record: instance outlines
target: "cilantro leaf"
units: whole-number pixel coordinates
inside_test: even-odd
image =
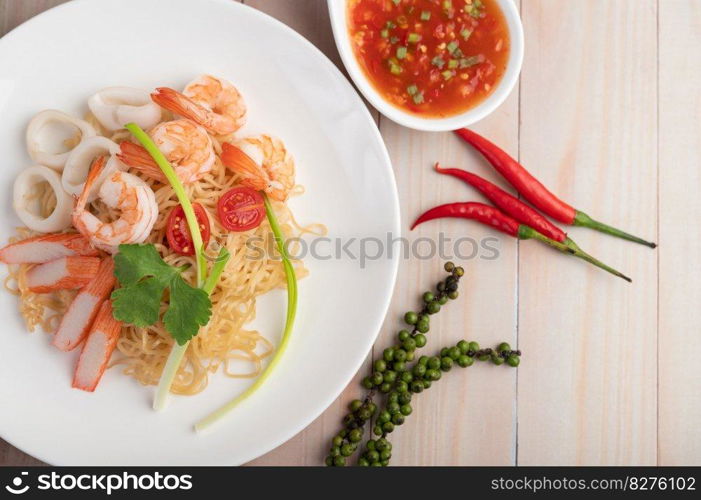
[[[170,281],[170,306],[164,315],[163,321],[166,328],[180,345],[183,345],[198,333],[199,328],[207,324],[211,315],[211,302],[205,290],[191,287],[178,274]]]
[[[133,285],[146,276],[151,276],[155,277],[164,283],[169,282],[172,276],[179,273],[179,270],[170,266],[162,260],[154,245],[146,244],[120,244],[119,251],[114,257],[115,265],[115,269],[114,273],[122,286],[126,286]]]
[[[122,287],[113,292],[111,296],[113,303],[113,315],[118,320],[141,327],[145,327],[155,324],[159,319],[162,298],[165,290],[169,290],[169,305],[163,317],[163,322],[166,329],[179,345],[183,345],[198,333],[199,328],[207,324],[211,315],[211,302],[206,291],[191,286],[180,276],[183,269],[170,266],[160,256],[154,245],[148,244],[122,244],[114,257],[115,263],[114,273]]]
[[[111,297],[113,301],[113,315],[117,320],[135,325],[139,327],[147,327],[157,322],[159,318],[159,314],[161,303],[161,299],[166,286],[154,277],[149,277],[133,285],[117,289],[113,292]]]

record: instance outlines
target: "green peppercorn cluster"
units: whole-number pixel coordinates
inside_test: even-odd
[[[521,351],[512,351],[508,343],[502,343],[495,349],[481,349],[477,342],[460,341],[455,346],[442,348],[438,356],[421,356],[413,366],[408,365],[415,357],[416,349],[424,347],[427,341],[426,336],[430,328],[430,316],[437,313],[447,301],[458,297],[458,284],[465,271],[448,261],[444,267],[449,276],[438,284],[435,293],[428,291],[423,294],[423,307],[420,312],[408,311],[403,319],[413,329],[401,329],[397,335],[398,343],[384,350],[382,358],[374,361],[372,374],[363,379],[362,386],[370,391],[364,400],[353,400],[349,406],[350,413],[344,417],[344,428],[333,439],[330,451],[325,463],[330,466],[345,466],[347,460],[357,449],[362,438],[364,425],[375,417],[373,432],[377,438],[368,441],[358,462],[359,466],[387,466],[391,457],[392,444],[385,438],[412,413],[412,396],[430,388],[433,382],[440,380],[443,372],[450,371],[454,365],[465,367],[471,366],[475,361],[491,361],[498,366],[506,362],[509,366],[518,367]],[[377,390],[386,396],[386,405],[378,414],[378,407],[372,400]]]

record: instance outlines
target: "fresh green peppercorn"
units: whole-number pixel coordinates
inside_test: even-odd
[[[427,356],[421,356],[418,361],[418,364],[421,365],[426,366],[429,360],[429,357]]]
[[[373,433],[377,436],[381,436],[383,433],[383,432],[380,426],[375,426],[373,429]]]
[[[408,384],[412,382],[413,380],[413,374],[412,376],[411,372],[405,371],[407,372],[403,372],[401,377],[401,381],[406,383]]]
[[[456,267],[454,271],[454,274],[459,277],[462,277],[464,274],[464,269],[461,267]]]
[[[403,392],[399,397],[398,401],[401,405],[405,405],[410,403],[412,399],[412,397],[411,392]]]
[[[509,355],[507,359],[507,363],[512,367],[517,367],[520,363],[520,357],[517,355]]]
[[[377,440],[370,439],[366,444],[366,447],[368,451],[371,451],[376,449]]]
[[[350,444],[346,444],[341,447],[341,448],[340,452],[343,457],[347,457],[353,454],[354,450],[352,446]]]
[[[471,357],[466,355],[461,355],[458,359],[457,364],[461,367],[468,367],[472,365],[474,361],[475,360]]]
[[[445,283],[441,281],[441,282],[438,283],[436,287],[439,293],[444,291],[445,289]]]
[[[456,347],[460,350],[461,354],[466,354],[469,350],[469,342],[468,342],[464,340],[460,340],[456,345]]]
[[[363,404],[361,400],[356,399],[356,400],[351,401],[350,405],[349,403],[349,408],[351,412],[354,412],[361,408],[361,407]]]
[[[341,429],[338,433],[339,436],[343,438],[345,438],[347,436],[348,432],[346,429]]]
[[[425,346],[427,342],[427,340],[426,336],[420,333],[414,337],[414,342],[415,340],[416,347],[421,348]]]
[[[394,361],[397,362],[401,362],[406,360],[406,356],[407,354],[405,350],[401,349],[395,349],[394,356]],[[395,371],[396,369],[396,362],[395,364]]]
[[[394,431],[394,425],[391,421],[389,422],[385,422],[382,426],[383,431],[387,432],[385,433],[390,433]]]
[[[384,450],[380,452],[380,458],[382,461],[386,461],[390,459],[391,457],[391,452],[388,450]]]
[[[430,330],[430,323],[427,321],[422,321],[418,323],[417,323],[416,327],[417,331],[423,334],[429,332]]]
[[[377,409],[377,407],[372,401],[368,401],[366,405],[367,408],[371,415],[374,415]]]
[[[427,314],[424,313],[420,314],[418,318],[418,322],[423,322],[421,321],[430,322],[430,316]]]
[[[453,359],[450,357],[444,357],[442,358],[441,359],[441,370],[442,370],[446,372],[451,370],[453,365]]]
[[[413,311],[410,311],[405,314],[404,319],[407,324],[411,325],[415,325],[418,321],[418,317],[417,313]]]
[[[440,358],[449,356],[449,348],[447,347],[443,347],[440,351]]]
[[[378,421],[379,423],[383,423],[387,422],[391,419],[391,415],[389,411],[385,410],[380,413],[378,417]]]
[[[480,347],[479,343],[475,341],[471,341],[470,343],[469,341],[469,350],[475,352],[479,351],[480,349]]]
[[[392,384],[388,382],[383,382],[380,386],[380,392],[381,392],[385,394],[389,392],[392,388]]]
[[[419,378],[424,376],[426,372],[426,367],[423,365],[418,364],[413,367],[412,372],[414,376],[419,377]]]
[[[430,369],[439,369],[441,364],[440,359],[440,358],[434,356],[434,357],[429,358],[427,366]]]
[[[338,446],[340,447],[343,443],[343,438],[340,436],[335,436],[332,441],[332,443],[334,447]]]
[[[334,458],[334,466],[341,467],[345,466],[346,465],[346,461],[345,457],[339,455]]]
[[[359,429],[354,429],[349,433],[348,437],[350,442],[355,443],[356,443],[362,440],[362,431]]]
[[[382,359],[377,359],[374,363],[374,368],[376,372],[380,372],[380,373],[384,372],[387,368],[387,366],[386,362]]]
[[[491,359],[491,355],[483,352],[483,353],[478,356],[478,360],[481,361],[487,361]]]
[[[390,370],[383,373],[383,380],[388,383],[393,384],[396,380],[397,376],[397,372],[393,370]]]
[[[376,450],[381,452],[382,451],[391,449],[391,443],[385,438],[381,438],[376,441]]]
[[[458,298],[459,294],[460,293],[456,290],[455,290],[448,292],[448,298],[452,300],[454,300]]]
[[[507,352],[511,351],[511,348],[509,344],[505,342],[501,342],[497,348],[497,353],[500,354],[506,351]]]
[[[433,293],[429,291],[428,291],[423,294],[423,301],[428,304],[429,303],[431,303],[434,299],[435,297]]]
[[[328,456],[325,458],[325,462],[326,466],[333,466],[334,464],[334,457]]]
[[[444,264],[444,268],[446,272],[452,272],[455,268],[455,266],[453,262],[449,261]]]
[[[339,454],[340,456],[340,447],[338,446],[332,446],[330,450],[330,456],[335,457],[337,457]]]
[[[396,361],[394,364],[394,369],[395,371],[400,373],[405,371],[406,369],[406,363],[403,361]]]
[[[381,460],[380,463],[381,466],[384,467],[388,466],[389,464],[389,460]]]
[[[503,364],[505,360],[504,359],[504,358],[499,355],[495,353],[494,352],[491,356],[491,359],[492,363],[498,366]]]
[[[412,361],[414,359],[415,355],[415,351],[409,351],[411,352],[407,352],[407,361]]]
[[[410,333],[408,330],[404,329],[398,332],[398,338],[400,342],[404,342],[406,339],[410,338]]]
[[[367,467],[371,464],[370,463],[366,458],[362,457],[358,459],[358,466],[365,467]]]
[[[420,380],[416,380],[411,383],[411,391],[414,393],[419,393],[423,391],[424,387],[424,383]]]
[[[371,463],[371,467],[382,467],[382,465],[380,461],[376,461]]]
[[[402,393],[406,392],[408,389],[408,385],[407,383],[403,381],[400,381],[395,384],[395,387],[397,391],[397,392]]]
[[[415,350],[417,345],[415,339],[410,337],[403,342],[402,346],[406,351],[410,352]]]
[[[363,387],[367,389],[371,389],[374,385],[370,377],[365,377],[362,382]]]
[[[429,375],[428,371],[427,373],[427,377],[429,381],[435,381],[439,380],[442,376],[441,371],[439,370],[433,370],[431,374]]]
[[[345,425],[349,425],[351,423],[355,421],[355,419],[354,415],[350,414],[349,414],[344,417],[343,421]]]
[[[368,408],[364,407],[362,408],[361,408],[356,412],[356,416],[362,420],[368,420],[372,417],[372,413]],[[382,384],[384,386],[386,382]]]
[[[439,305],[444,306],[448,301],[449,300],[447,295],[441,295],[438,300]]]
[[[372,449],[374,450],[370,450],[365,454],[365,458],[371,462],[375,462],[379,460],[379,454],[376,450]]]
[[[424,389],[429,389],[431,386],[432,382],[429,380],[425,380],[423,381]]]
[[[448,356],[454,360],[452,361],[456,361],[462,353],[458,347],[451,347],[448,352]]]
[[[439,312],[441,307],[439,303],[436,301],[431,301],[433,302],[428,303],[426,307],[427,312],[432,315],[437,313]]]
[[[392,416],[392,422],[396,425],[401,425],[405,422],[405,418],[401,413],[397,413]]]
[[[380,372],[375,372],[371,375],[371,379],[374,385],[379,385],[383,383],[383,376]]]
[[[408,404],[404,404],[400,407],[400,411],[402,415],[407,416],[411,414],[412,412],[412,407]]]
[[[387,411],[391,414],[394,414],[399,412],[400,410],[400,405],[397,403],[388,403],[387,407]]]
[[[392,347],[389,347],[383,350],[383,358],[386,362],[390,362],[393,360],[394,350]]]

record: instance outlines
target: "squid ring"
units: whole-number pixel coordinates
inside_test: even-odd
[[[126,170],[125,166],[115,156],[120,150],[119,145],[111,140],[101,136],[94,136],[86,139],[72,150],[65,164],[61,179],[63,188],[69,195],[79,196],[83,190],[92,162],[96,157],[103,155],[110,157],[104,169],[92,187],[87,201],[91,201],[96,198],[100,186],[106,177],[116,170]]]
[[[104,128],[110,131],[121,129],[128,123],[133,122],[146,130],[151,128],[161,121],[161,108],[151,100],[150,94],[144,90],[127,87],[108,87],[99,91],[88,99],[88,106],[95,117]]]
[[[71,225],[71,216],[73,205],[72,197],[63,190],[59,174],[48,167],[37,165],[25,169],[19,174],[14,183],[13,194],[13,206],[17,215],[26,226],[33,230],[45,233],[62,231]],[[52,213],[46,218],[40,216],[30,210],[30,206],[38,200],[32,200],[32,188],[43,182],[48,182],[56,197],[56,206]]]
[[[97,135],[95,129],[87,122],[56,110],[44,110],[36,115],[30,122],[26,132],[26,139],[28,152],[31,158],[39,164],[44,165],[58,171],[62,171],[70,152],[81,142],[87,138]],[[68,146],[64,143],[61,147],[51,143],[56,142],[56,138],[48,138],[45,130],[48,125],[65,124],[78,132],[78,143]]]

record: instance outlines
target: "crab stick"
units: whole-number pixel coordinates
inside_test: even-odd
[[[63,351],[70,351],[80,344],[88,333],[102,303],[108,297],[115,285],[114,262],[111,256],[103,259],[94,278],[80,291],[71,304],[62,319],[53,340],[53,345]]]
[[[0,250],[0,262],[8,264],[35,264],[49,262],[63,257],[74,256],[97,256],[98,252],[83,235],[77,234],[60,233],[43,235],[26,239],[6,246]]]
[[[97,316],[81,352],[73,379],[72,387],[90,392],[94,391],[105,370],[116,345],[121,329],[122,323],[113,317],[111,304],[110,300],[105,300],[98,311]]]
[[[27,272],[27,284],[30,291],[36,293],[46,293],[63,289],[76,289],[81,288],[89,283],[95,276],[98,270],[101,260],[97,257],[75,256],[65,257],[35,266]]]

